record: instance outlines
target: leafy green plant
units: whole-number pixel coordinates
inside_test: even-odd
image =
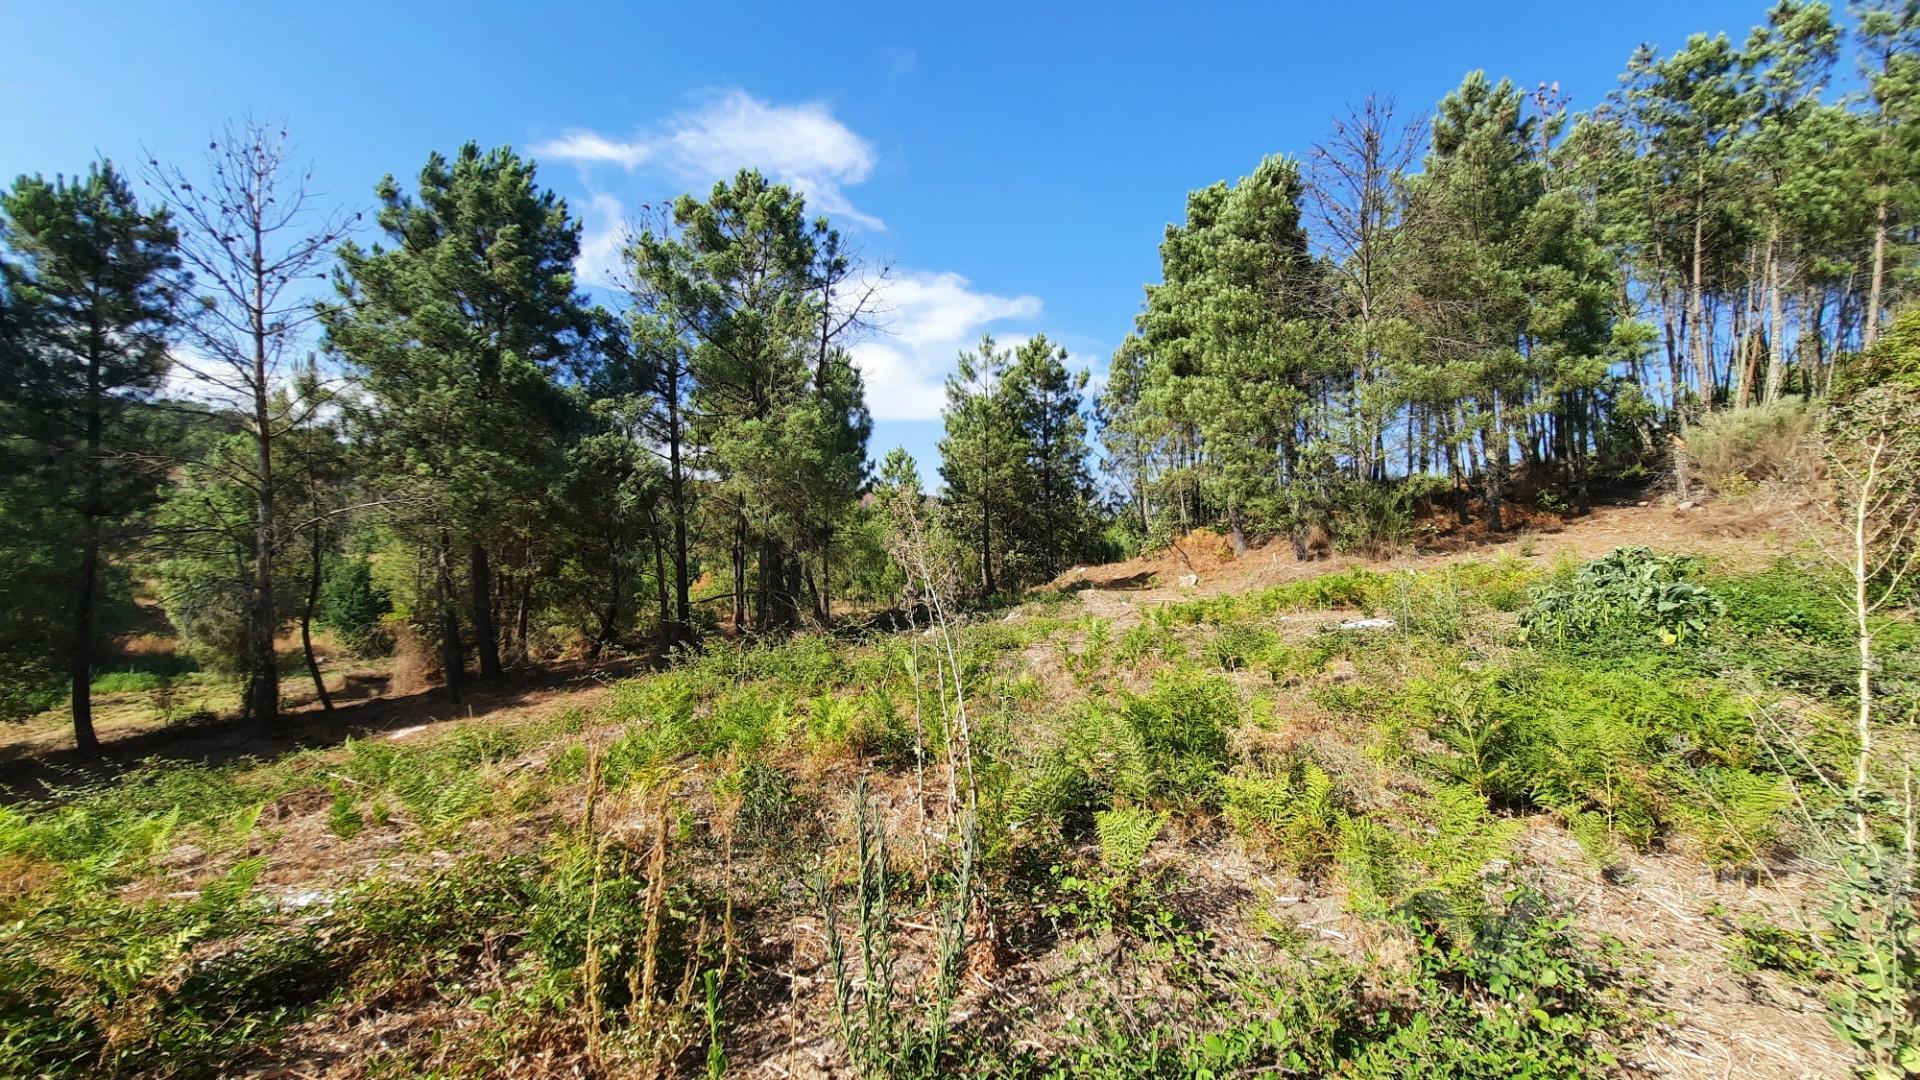
[[[1704,587],[1685,579],[1697,569],[1694,560],[1685,557],[1657,555],[1645,548],[1621,548],[1583,565],[1567,579],[1551,582],[1536,590],[1532,603],[1520,614],[1523,633],[1527,641],[1573,645],[1592,643],[1615,637],[1634,639],[1647,634],[1668,645],[1698,639],[1724,610],[1722,602]]]
[[[365,822],[359,809],[357,800],[351,790],[334,780],[330,785],[333,795],[329,809],[328,820],[329,829],[338,837],[344,840],[350,840],[362,830]]]
[[[1238,671],[1247,669],[1268,656],[1277,643],[1277,637],[1269,630],[1242,622],[1233,622],[1222,625],[1204,644],[1205,655],[1212,665],[1223,671]]]
[[[1151,876],[1142,873],[1146,854],[1167,823],[1167,813],[1136,806],[1121,806],[1098,812],[1093,823],[1098,846],[1098,866],[1090,872],[1070,872],[1056,866],[1057,885],[1066,899],[1047,908],[1053,916],[1067,915],[1084,924],[1106,929],[1124,923],[1143,906]]]
[[[1224,778],[1224,817],[1244,840],[1277,862],[1303,873],[1314,873],[1328,865],[1338,846],[1342,812],[1331,775],[1312,761],[1298,761],[1263,775],[1229,775]]]
[[[919,1020],[896,1008],[895,1001],[911,992],[896,983],[897,921],[892,913],[892,872],[883,826],[868,805],[864,778],[856,782],[853,798],[856,845],[853,899],[853,936],[858,948],[858,977],[849,957],[842,927],[838,890],[822,875],[814,887],[825,928],[829,972],[843,1045],[857,1072],[868,1076],[940,1076],[943,1053],[947,1051],[946,1035],[966,950],[966,923],[973,900],[973,866],[977,848],[977,830],[970,820],[962,828],[951,877],[951,890],[939,907],[931,985],[921,985],[913,995]]]
[[[1505,857],[1521,829],[1521,822],[1493,817],[1479,792],[1458,784],[1437,789],[1432,798],[1410,807],[1411,814],[1392,823],[1356,814],[1342,818],[1337,858],[1352,908],[1363,913],[1381,914],[1405,908],[1418,911],[1455,926],[1467,923],[1484,911],[1490,864]]]
[[[1829,1021],[1835,1033],[1859,1055],[1863,1074],[1876,1080],[1894,1080],[1903,1075],[1920,1075],[1920,911],[1916,911],[1913,868],[1905,856],[1870,848],[1845,860],[1833,885],[1823,941],[1824,970],[1830,980],[1828,995]]]

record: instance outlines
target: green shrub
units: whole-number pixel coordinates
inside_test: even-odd
[[[383,620],[394,610],[390,597],[374,584],[372,561],[363,557],[344,557],[332,561],[327,568],[314,614],[316,623],[330,630],[345,647],[359,656],[382,656],[391,650],[392,642]]]
[[[1263,775],[1229,775],[1224,778],[1224,817],[1244,840],[1282,865],[1307,875],[1323,869],[1331,860],[1338,845],[1342,812],[1331,776],[1312,761],[1300,761]]]
[[[1411,916],[1403,921],[1413,941],[1410,969],[1403,973],[1371,972],[1331,957],[1286,970],[1217,961],[1200,969],[1194,1002],[1180,1008],[1160,982],[1070,1023],[1057,1051],[1022,1048],[1010,1061],[976,1060],[976,1075],[1117,1080],[1249,1076],[1334,1076],[1363,1080],[1464,1077],[1601,1077],[1618,1072],[1618,1050],[1631,1046],[1639,1025],[1620,978],[1605,955],[1593,956],[1568,918],[1548,912],[1544,897],[1524,889],[1508,890],[1474,925],[1474,934],[1458,940]]]
[[[129,670],[97,674],[91,682],[92,693],[101,694],[151,692],[169,687],[173,680],[172,676],[150,671]]]
[[[1462,785],[1438,788],[1433,797],[1408,807],[1409,814],[1387,821],[1353,814],[1342,819],[1337,857],[1350,904],[1355,910],[1369,915],[1409,909],[1456,926],[1478,917],[1484,909],[1491,862],[1505,857],[1522,827],[1519,821],[1495,818],[1479,792]]]
[[[1447,487],[1445,478],[1428,474],[1416,474],[1400,480],[1380,483],[1356,480],[1345,483],[1335,495],[1335,504],[1341,508],[1335,519],[1335,544],[1342,551],[1361,551],[1376,555],[1390,554],[1407,546],[1413,538],[1415,512],[1420,504]]]
[[[1265,614],[1294,610],[1349,608],[1371,611],[1387,596],[1391,587],[1391,574],[1355,567],[1316,576],[1274,587],[1255,594],[1250,601],[1255,611]]]
[[[733,828],[736,839],[758,846],[774,846],[785,842],[792,836],[794,820],[804,802],[789,775],[757,758],[748,759],[721,776],[715,783],[715,795],[735,806]]]
[[[253,895],[253,883],[267,861],[257,858],[240,861],[186,902],[126,903],[86,885],[69,884],[40,894],[17,917],[0,926],[0,1074],[20,1076],[87,1076],[143,1073],[217,1075],[245,1053],[267,1043],[335,987],[334,968],[313,929],[285,923]]]
[[[0,855],[19,854],[58,864],[76,878],[114,884],[132,876],[187,828],[249,831],[267,792],[239,780],[234,769],[156,763],[134,770],[109,783],[65,793],[63,802],[28,808],[0,807]]]
[[[1232,622],[1222,626],[1203,644],[1204,654],[1212,665],[1223,671],[1236,671],[1245,670],[1268,655],[1278,642],[1278,638],[1272,631],[1242,622]]]
[[[1618,641],[1634,642],[1649,636],[1669,645],[1702,637],[1711,621],[1722,613],[1725,607],[1713,593],[1686,578],[1697,570],[1697,560],[1682,556],[1659,556],[1645,548],[1621,548],[1583,565],[1568,578],[1551,582],[1537,589],[1529,606],[1521,614],[1522,633],[1529,642],[1575,646]]]
[[[1123,665],[1134,666],[1149,657],[1176,662],[1182,655],[1180,644],[1173,636],[1166,622],[1158,618],[1150,618],[1129,628],[1122,633],[1115,648],[1115,656]]]
[[[1830,901],[1821,938],[1822,971],[1829,981],[1827,998],[1830,1025],[1841,1040],[1854,1049],[1866,1075],[1878,1079],[1920,1074],[1920,905],[1909,851],[1901,854],[1869,848],[1848,856],[1830,890]]]
[[[1151,766],[1150,795],[1178,802],[1210,802],[1217,796],[1219,776],[1226,763],[1228,734],[1240,723],[1242,707],[1237,689],[1227,679],[1186,668],[1177,668],[1155,677],[1151,690],[1145,696],[1125,695],[1121,714],[1138,737]]]
[[[1807,442],[1814,428],[1814,412],[1801,399],[1785,398],[1772,403],[1710,413],[1683,433],[1682,442],[1690,469],[1711,487],[1724,494],[1738,494],[1743,483],[1790,477],[1807,458]]]

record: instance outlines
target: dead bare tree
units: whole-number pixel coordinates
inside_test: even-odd
[[[1392,317],[1387,280],[1388,241],[1405,208],[1399,182],[1415,161],[1424,140],[1425,121],[1418,117],[1406,122],[1396,118],[1394,99],[1370,96],[1342,117],[1333,118],[1333,136],[1314,145],[1310,152],[1308,212],[1325,240],[1339,287],[1329,294],[1335,308],[1331,314],[1346,330],[1343,336],[1352,350],[1356,385],[1352,388],[1353,452],[1360,474],[1373,479],[1385,474],[1385,404],[1374,399],[1374,384],[1385,374],[1386,352],[1391,340],[1386,327]]]
[[[1824,525],[1821,550],[1846,576],[1847,587],[1842,597],[1856,638],[1855,766],[1851,796],[1855,806],[1856,841],[1867,841],[1866,795],[1870,786],[1874,751],[1875,619],[1904,595],[1904,583],[1920,566],[1920,417],[1920,403],[1902,389],[1884,385],[1864,390],[1831,406],[1820,435],[1829,496],[1817,503]]]
[[[296,173],[289,164],[290,145],[285,129],[247,120],[227,127],[210,140],[205,155],[206,175],[197,183],[179,167],[148,158],[147,181],[167,199],[181,226],[180,252],[197,304],[185,324],[186,351],[175,364],[198,380],[205,395],[239,412],[252,445],[251,459],[236,478],[250,494],[252,506],[252,562],[246,596],[247,627],[245,717],[271,726],[278,717],[279,689],[274,640],[279,621],[274,596],[273,558],[285,538],[275,520],[275,443],[304,420],[300,410],[313,396],[277,393],[290,383],[289,362],[315,317],[310,289],[359,215],[316,209],[309,168]]]

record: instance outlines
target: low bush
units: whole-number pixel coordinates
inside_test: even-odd
[[[1579,567],[1571,575],[1548,582],[1536,589],[1530,604],[1520,613],[1524,639],[1539,644],[1581,647],[1635,647],[1648,637],[1668,645],[1700,639],[1725,605],[1707,588],[1687,579],[1699,570],[1697,560],[1682,556],[1659,556],[1645,548],[1621,548]]]
[[[1683,433],[1682,444],[1689,469],[1711,488],[1723,494],[1738,495],[1750,489],[1751,483],[1791,477],[1811,458],[1806,447],[1816,421],[1812,409],[1801,399],[1786,398],[1772,403],[1710,413]]]
[[[1715,866],[1751,864],[1773,847],[1782,826],[1788,791],[1760,745],[1747,706],[1722,689],[1683,678],[1653,665],[1604,667],[1562,661],[1474,671],[1447,669],[1409,682],[1395,706],[1425,726],[1439,747],[1426,758],[1445,778],[1468,785],[1503,806],[1544,808],[1563,815],[1593,857],[1602,864],[1615,841],[1642,848],[1675,830],[1693,834]]]
[[[1353,815],[1342,818],[1336,856],[1351,908],[1364,914],[1381,915],[1397,911],[1410,912],[1458,928],[1468,926],[1484,912],[1495,860],[1505,858],[1522,825],[1517,821],[1494,817],[1480,793],[1464,785],[1439,788],[1431,799],[1415,801],[1393,819]]]
[[[1009,1057],[976,1061],[975,1075],[1014,1078],[1092,1077],[1116,1080],[1242,1076],[1335,1076],[1366,1080],[1479,1076],[1596,1077],[1616,1074],[1621,1050],[1632,1047],[1641,1019],[1629,1005],[1625,979],[1606,955],[1595,956],[1565,916],[1554,914],[1539,893],[1518,888],[1505,891],[1462,939],[1411,916],[1401,918],[1412,944],[1408,969],[1365,969],[1330,958],[1282,969],[1220,962],[1198,967],[1198,986],[1181,1001],[1169,1002],[1162,986],[1137,994],[1149,1007],[1123,1000],[1071,1024],[1059,1050],[1023,1049]]]

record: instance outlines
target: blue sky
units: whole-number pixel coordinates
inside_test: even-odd
[[[108,3],[0,1],[0,173],[79,171],[98,154],[132,165],[145,149],[193,167],[209,132],[231,116],[285,121],[330,201],[364,207],[382,173],[410,178],[430,150],[507,143],[539,155],[544,178],[587,222],[587,277],[603,273],[614,229],[646,203],[709,187],[718,174],[754,163],[807,189],[813,206],[830,210],[870,262],[894,268],[885,329],[859,348],[876,420],[873,457],[905,444],[930,476],[937,458],[939,387],[955,351],[989,330],[1006,343],[1043,331],[1097,373],[1137,312],[1143,284],[1157,277],[1156,243],[1192,188],[1245,174],[1268,152],[1302,153],[1327,132],[1329,117],[1372,92],[1396,97],[1403,112],[1424,112],[1475,67],[1528,86],[1556,80],[1582,109],[1608,93],[1636,43],[1676,47],[1690,31],[1726,31],[1738,40],[1764,15],[1763,1],[1246,4],[1206,9],[1168,4],[885,5],[382,3]]]

